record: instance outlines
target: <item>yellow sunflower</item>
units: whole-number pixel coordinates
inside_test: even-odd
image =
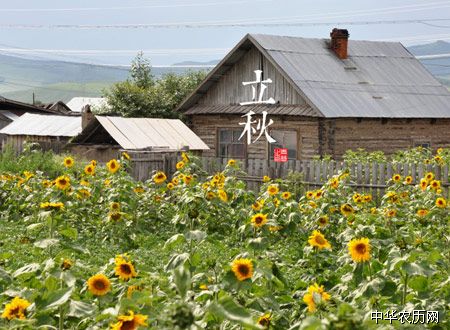
[[[423,179],[420,180],[420,186],[422,190],[425,190],[426,189],[428,185],[428,181],[427,180],[423,178]]]
[[[175,186],[179,184],[179,179],[177,177],[174,177],[174,179],[173,177],[171,181]]]
[[[223,202],[227,202],[228,201],[228,197],[227,193],[223,190],[218,190],[218,195],[219,197]]]
[[[252,209],[256,211],[262,210],[261,209],[263,205],[261,204],[263,203],[258,202],[260,201],[254,201],[256,202],[252,204]]]
[[[185,165],[186,164],[182,161],[179,161],[176,165],[176,169],[178,170],[182,169]]]
[[[64,176],[60,176],[55,180],[55,184],[59,189],[64,190],[68,189],[70,186],[70,179],[68,176],[62,175]]]
[[[110,209],[114,211],[120,211],[120,203],[118,202],[111,202],[110,205]]]
[[[214,192],[210,191],[208,193],[207,191],[206,198],[209,200],[211,200],[215,198],[216,196]]]
[[[441,182],[438,180],[432,180],[430,183],[430,187],[434,190],[440,189],[441,185]]]
[[[363,201],[367,203],[371,202],[372,200],[372,195],[368,194],[370,195],[366,195],[362,196]]]
[[[427,172],[425,176],[425,179],[429,182],[434,179],[434,174],[431,172]]]
[[[306,194],[307,199],[310,199],[314,197],[315,195],[316,194],[312,191],[307,191]]]
[[[393,209],[389,209],[385,211],[385,215],[388,217],[392,217],[391,218],[396,216],[397,212],[397,211]]]
[[[174,187],[173,183],[169,182],[166,187],[167,187],[168,190],[172,190]]]
[[[332,178],[330,184],[332,188],[336,189],[339,185],[339,179],[337,178]]]
[[[413,181],[413,180],[412,176],[406,176],[405,179],[405,184],[409,184],[408,185],[412,183]]]
[[[348,247],[349,253],[352,259],[356,262],[362,262],[370,260],[371,256],[370,255],[371,248],[369,239],[367,238],[363,238],[359,239],[353,239],[348,243]]]
[[[265,329],[268,329],[270,326],[271,319],[271,315],[270,313],[266,313],[258,318],[257,323],[257,324]]]
[[[392,178],[393,181],[397,183],[398,182],[402,181],[400,180],[402,179],[400,174],[394,174]]]
[[[64,259],[61,264],[60,268],[63,270],[70,270],[68,269],[72,268],[73,264],[74,264],[72,260],[68,259]]]
[[[133,191],[137,194],[140,194],[144,192],[145,191],[143,187],[139,186],[134,188],[133,187]]]
[[[267,193],[268,192],[270,196],[276,195],[279,191],[279,190],[278,186],[274,185],[269,185],[267,189]]]
[[[264,176],[263,177],[263,182],[266,183],[270,181],[272,179],[268,176],[266,175]]]
[[[275,207],[279,207],[280,203],[281,203],[279,199],[278,198],[274,198],[273,201],[273,203]]]
[[[319,217],[318,222],[319,226],[322,227],[326,226],[328,223],[329,219],[330,218],[326,215]]]
[[[190,162],[189,161],[189,157],[188,154],[187,154],[184,152],[182,152],[181,156],[183,161],[186,163]]]
[[[132,285],[127,288],[127,298],[132,298],[133,293],[137,291],[142,291],[144,288],[144,286],[140,285]]]
[[[227,164],[229,166],[235,166],[236,164],[236,160],[232,159],[230,159]]]
[[[329,300],[330,300],[331,296],[325,291],[323,286],[324,285],[320,286],[316,283],[314,283],[314,285],[308,287],[308,292],[304,295],[303,300],[307,305],[309,310],[307,311],[312,312],[316,311],[316,302],[325,302]]]
[[[353,207],[349,204],[343,204],[342,206],[341,204],[340,210],[343,215],[346,216],[352,215],[354,212],[354,211]]]
[[[68,157],[64,158],[64,159],[63,163],[66,168],[70,168],[73,167],[74,163],[74,159],[71,157]]]
[[[193,178],[193,176],[191,175],[187,175],[183,177],[183,182],[187,185],[189,185]]]
[[[91,160],[90,164],[95,167],[97,166],[97,161],[95,160]]]
[[[326,249],[331,249],[331,245],[320,231],[316,230],[314,230],[312,235],[309,238],[308,242],[311,246],[316,247],[320,250],[325,248]]]
[[[129,280],[129,279],[137,276],[137,274],[133,265],[131,262],[122,256],[117,256],[115,260],[115,275],[119,277],[120,279],[125,281]]]
[[[106,295],[111,289],[111,284],[109,279],[103,274],[96,274],[88,279],[87,283],[88,285],[88,289],[93,295],[100,296]]]
[[[164,172],[160,171],[158,171],[153,177],[153,181],[157,184],[161,184],[165,181],[166,181],[167,178]]]
[[[233,261],[232,266],[232,270],[236,277],[239,281],[243,281],[247,279],[250,279],[253,275],[253,264],[251,260],[249,259],[237,259]]]
[[[147,326],[146,321],[148,317],[144,315],[140,314],[134,314],[132,310],[128,311],[128,315],[119,315],[118,318],[118,322],[111,325],[111,330],[135,330],[139,328],[139,326]]]
[[[283,192],[281,195],[282,198],[286,200],[290,199],[291,197],[291,193],[289,192]]]
[[[130,160],[131,159],[130,155],[126,152],[122,152],[122,158],[127,159],[125,160]]]
[[[430,212],[426,209],[419,209],[417,212],[417,214],[419,217],[423,217],[427,215]]]
[[[120,165],[116,159],[111,159],[106,165],[108,169],[109,172],[113,174],[117,172],[119,170],[120,166]]]
[[[31,304],[30,302],[25,299],[23,299],[19,297],[15,297],[11,302],[7,303],[1,317],[8,320],[17,319],[26,319],[26,310]]]
[[[445,199],[441,197],[440,197],[436,199],[435,205],[440,208],[445,208],[447,205],[447,203]]]
[[[258,228],[262,227],[266,222],[267,224],[267,215],[261,213],[257,213],[251,218],[251,222],[253,226]]]
[[[94,166],[91,164],[90,164],[86,166],[85,165],[84,172],[87,175],[94,175],[95,171],[95,166]]]
[[[315,199],[320,199],[323,195],[323,191],[321,190],[316,190],[314,194]]]
[[[436,152],[438,155],[442,153],[443,152],[443,148],[438,148]]]
[[[108,217],[110,221],[119,221],[121,219],[122,215],[120,212],[116,212],[114,211],[109,213]]]

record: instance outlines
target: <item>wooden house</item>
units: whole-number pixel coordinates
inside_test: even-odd
[[[187,118],[188,125],[211,149],[203,154],[215,157],[273,159],[274,148],[288,148],[289,159],[307,159],[328,154],[339,160],[347,149],[365,148],[370,151],[381,150],[389,154],[399,149],[420,145],[436,148],[450,145],[450,94],[400,42],[351,41],[347,30],[333,29],[329,39],[321,39],[249,34],[244,37],[208,75],[195,91],[183,101],[178,108]],[[252,139],[246,139],[247,133],[243,134],[249,113],[253,113],[251,120]],[[277,142],[269,144],[265,132]],[[264,131],[260,128],[267,128],[261,138],[255,142],[257,136]],[[263,125],[263,112],[267,113],[267,122]]]
[[[81,116],[67,116],[29,113],[25,113],[7,126],[0,130],[0,134],[4,135],[4,145],[11,145],[17,152],[21,152],[25,142],[34,142],[40,144],[44,150],[52,150],[56,152],[60,152],[71,138],[75,136],[81,132]]]

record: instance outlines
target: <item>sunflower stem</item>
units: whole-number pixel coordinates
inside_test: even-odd
[[[404,285],[402,299],[402,305],[405,305],[406,303],[407,286],[408,280],[408,275],[406,272],[404,279]]]

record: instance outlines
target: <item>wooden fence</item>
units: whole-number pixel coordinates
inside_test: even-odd
[[[358,191],[372,193],[375,198],[383,194],[389,180],[397,173],[403,176],[409,175],[413,177],[413,182],[417,183],[429,171],[434,173],[437,180],[441,180],[441,184],[447,195],[449,188],[449,165],[441,166],[437,165],[390,163],[356,163],[348,164],[344,162],[304,160],[292,160],[285,163],[277,163],[272,161],[257,159],[250,159],[236,162],[244,174],[238,177],[246,182],[249,189],[258,190],[262,182],[262,178],[265,174],[272,178],[284,178],[292,172],[301,173],[301,182],[309,189],[315,189],[321,186],[331,177],[344,170],[350,172],[350,185]],[[132,154],[133,164],[133,176],[139,180],[146,180],[155,170],[163,170],[166,174],[171,175],[176,171],[175,166],[180,159],[179,154],[175,153],[155,153],[151,155],[144,153],[138,156]],[[210,157],[201,157],[202,167],[208,174],[214,174],[224,169],[229,159]]]

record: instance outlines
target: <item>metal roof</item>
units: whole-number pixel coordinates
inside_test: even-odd
[[[0,110],[0,114],[9,119],[12,121],[13,121],[19,118],[20,116],[17,115],[9,111],[5,110]]]
[[[49,115],[42,115],[26,113],[1,130],[0,129],[0,134],[15,135],[40,136],[58,136],[71,137],[75,136],[81,132],[81,117]]]
[[[98,98],[90,97],[73,97],[67,104],[67,105],[72,111],[77,112],[81,112],[83,107],[86,105],[90,105],[92,107],[102,107],[107,105],[107,102],[105,98],[97,97]]]
[[[188,146],[190,150],[208,150],[209,148],[206,144],[179,119],[136,118],[128,118],[104,116],[95,116],[100,124],[123,149],[131,150],[135,150],[153,148],[166,148],[169,150],[181,150],[184,146]]]
[[[329,40],[253,34],[248,34],[238,44],[218,65],[207,77],[203,83],[177,108],[182,111],[190,110],[216,81],[252,47],[256,47],[280,72],[306,101],[313,110],[310,115],[330,118],[347,117],[388,118],[450,118],[450,92],[428,72],[420,62],[398,42],[348,41],[348,59],[340,60],[329,47]],[[212,111],[218,107],[211,106]]]
[[[251,111],[256,112],[254,113],[259,114],[265,111],[271,114],[283,115],[302,116],[311,116],[315,113],[313,109],[308,105],[263,105],[245,106],[245,107],[237,105],[210,105],[203,104],[199,105],[195,105],[185,112],[186,115],[197,114],[245,114]]]

